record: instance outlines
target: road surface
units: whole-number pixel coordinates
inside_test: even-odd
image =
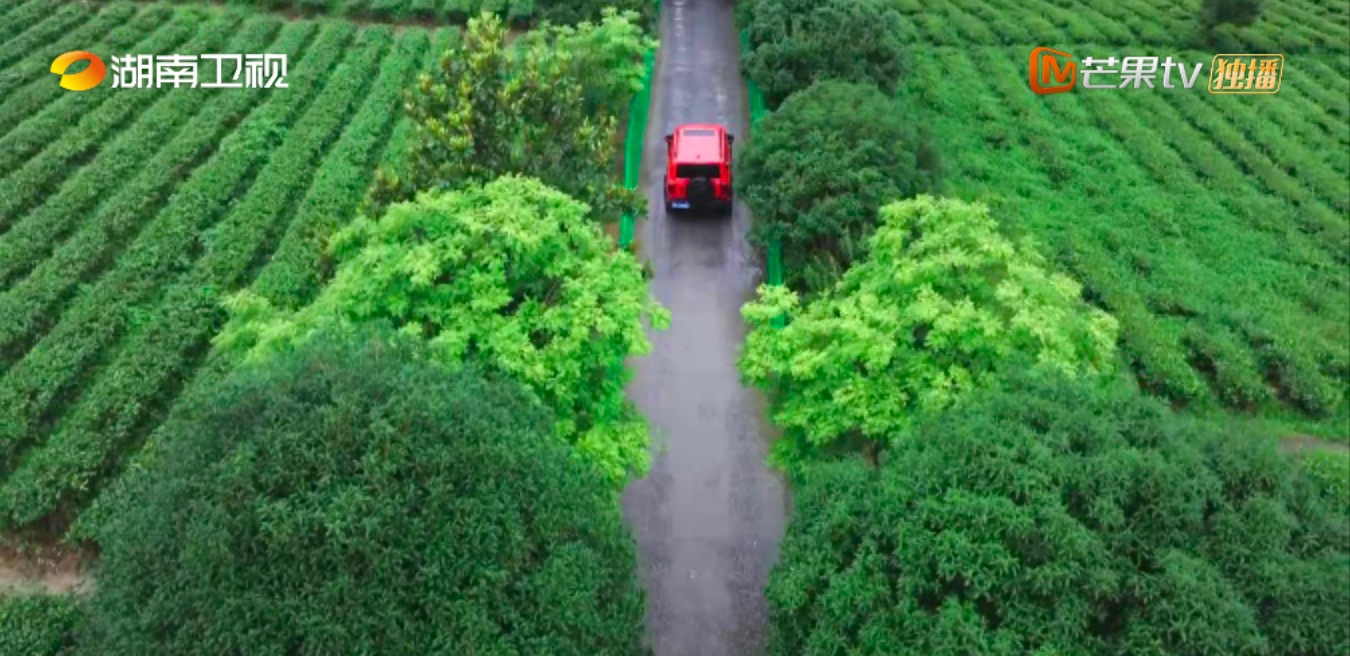
[[[738,311],[760,280],[753,251],[744,239],[750,218],[739,202],[730,218],[666,216],[662,199],[665,135],[682,122],[721,122],[739,138],[749,134],[745,89],[739,74],[739,41],[733,21],[733,0],[664,0],[648,129],[645,137],[642,185],[647,189],[651,215],[637,226],[638,245],[654,266],[653,294],[673,313],[669,330],[652,333],[653,353],[633,361],[637,372],[628,393],[648,417],[659,445],[649,477],[631,484],[624,498],[625,513],[637,537],[643,581],[648,592],[647,634],[657,656],[754,656],[763,650],[767,621],[763,590],[775,558],[787,508],[783,483],[763,465],[768,433],[762,396],[741,386],[735,364],[746,329]]]

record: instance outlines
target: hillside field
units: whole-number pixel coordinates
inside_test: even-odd
[[[353,213],[382,158],[399,151],[409,125],[402,122],[400,93],[459,32],[321,20],[290,20],[243,9],[182,5],[114,3],[100,8],[72,2],[51,13],[47,0],[0,3],[0,298],[0,526],[13,529],[47,517],[60,527],[138,450],[178,396],[229,368],[230,363],[209,356],[211,339],[225,320],[221,297],[248,284],[281,304],[300,305],[312,297],[321,282],[324,237]],[[287,53],[287,89],[113,89],[107,82],[83,94],[61,90],[46,70],[55,55],[74,49],[122,53]],[[198,79],[215,79],[211,60],[203,60]]]
[[[1143,388],[1183,408],[1227,411],[1282,431],[1344,440],[1350,436],[1350,40],[1350,4],[1301,0],[1273,4],[1262,19],[1248,28],[1220,27],[1218,52],[1283,53],[1287,62],[1281,89],[1274,95],[1213,95],[1205,89],[1214,51],[1193,49],[1198,1],[1155,0],[1091,3],[1064,0],[1024,3],[1007,0],[902,1],[912,56],[901,86],[932,131],[946,166],[944,194],[989,202],[1008,231],[1037,239],[1043,251],[1085,285],[1085,297],[1120,320],[1122,354]],[[1082,90],[1038,97],[1028,90],[1028,54],[1041,45],[1084,57],[1158,56],[1206,66],[1193,88]]]

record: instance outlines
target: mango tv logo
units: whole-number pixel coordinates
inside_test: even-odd
[[[58,56],[52,63],[50,72],[61,76],[60,87],[74,91],[85,91],[93,88],[100,84],[106,75],[106,67],[102,59],[92,53],[85,51],[71,51]],[[65,73],[69,68],[80,61],[89,61],[88,67],[77,73]]]
[[[1039,95],[1067,92],[1075,87],[1077,67],[1071,54],[1045,47],[1037,47],[1031,52],[1029,64],[1029,81],[1031,90]]]

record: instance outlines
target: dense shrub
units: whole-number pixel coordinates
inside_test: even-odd
[[[19,595],[0,593],[0,654],[21,656],[64,656],[69,653],[73,645],[73,633],[81,615],[76,597],[27,594]]]
[[[238,371],[211,395],[200,396],[159,444],[162,453],[145,475],[132,479],[98,535],[103,552],[96,574],[99,588],[81,646],[90,655],[299,654],[641,654],[643,602],[635,570],[635,548],[602,473],[551,436],[548,413],[516,384],[477,373],[472,366],[452,372],[432,359],[419,341],[367,328],[318,336],[295,351]]]
[[[830,79],[872,83],[887,91],[893,90],[902,73],[901,16],[889,0],[755,0],[747,29],[749,50],[743,60],[743,72],[763,90],[767,107],[774,110],[789,96],[817,81]]]
[[[393,205],[381,219],[360,218],[333,238],[337,268],[334,279],[309,306],[293,311],[274,307],[258,295],[246,291],[232,300],[233,318],[218,340],[222,345],[253,345],[253,358],[305,336],[330,323],[388,319],[407,332],[429,339],[442,360],[453,363],[470,356],[508,373],[538,394],[557,415],[556,432],[621,483],[630,472],[644,474],[648,463],[647,425],[623,392],[628,373],[620,364],[626,356],[644,353],[650,348],[642,323],[645,317],[660,329],[669,316],[649,295],[641,267],[630,252],[616,251],[598,223],[589,218],[586,206],[534,180],[512,176],[451,193],[423,195],[418,201]]]
[[[1007,369],[1033,365],[1079,375],[1110,372],[1115,367],[1116,320],[1082,302],[1078,283],[1050,271],[1031,243],[1015,245],[1003,237],[984,206],[923,196],[881,208],[882,223],[870,240],[870,254],[847,271],[837,286],[802,306],[796,293],[778,286],[761,286],[758,299],[742,309],[751,328],[739,366],[747,380],[767,390],[775,401],[774,420],[786,430],[773,449],[777,464],[789,467],[811,453],[872,449],[908,435],[917,418],[943,409],[968,391],[990,384]],[[787,326],[777,330],[771,321],[786,314]]]
[[[1204,0],[1201,9],[1201,24],[1207,28],[1212,28],[1222,24],[1229,24],[1239,27],[1245,27],[1253,24],[1258,20],[1265,8],[1266,0]]]
[[[763,250],[775,237],[781,244],[786,284],[800,291],[815,291],[828,286],[864,250],[867,236],[874,230],[878,208],[884,203],[936,190],[939,176],[934,151],[910,114],[871,85],[826,80],[798,93],[762,120],[740,158],[737,185],[756,218],[749,238]]]
[[[855,459],[811,468],[794,492],[796,508],[768,589],[772,620],[771,654],[863,654],[893,656],[955,656],[959,654],[1170,655],[1345,654],[1350,648],[1350,519],[1333,509],[1272,443],[1208,424],[1182,423],[1158,403],[1125,386],[1103,390],[1065,381],[1016,375],[1007,389],[979,393],[923,427],[889,453],[879,470]]]
[[[606,10],[602,22],[531,30],[511,44],[506,26],[492,14],[474,19],[455,46],[442,55],[438,72],[422,76],[404,102],[416,129],[398,170],[378,170],[369,208],[378,215],[390,203],[409,200],[421,191],[452,189],[486,182],[507,173],[534,177],[588,203],[600,219],[617,219],[623,211],[639,211],[642,201],[634,190],[624,189],[613,173],[618,116],[642,83],[644,55],[657,45],[635,22],[636,14]]]

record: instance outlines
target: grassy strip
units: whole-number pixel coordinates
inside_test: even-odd
[[[192,156],[203,150],[200,145],[218,141],[221,124],[239,118],[261,98],[263,91],[226,89],[163,94],[149,111],[105,146],[100,147],[95,158],[69,178],[55,195],[46,195],[44,202],[0,238],[0,286],[9,286],[49,254],[72,227],[91,217],[91,211],[107,198],[103,208],[118,207],[120,203],[142,203],[157,197],[156,190],[181,178],[186,172],[177,167],[166,167],[161,151],[178,156],[169,160],[188,164],[201,159]],[[259,15],[248,22],[240,31],[240,42],[229,45],[228,52],[252,52],[265,45],[280,26],[280,19]],[[215,63],[209,60],[202,64],[199,79],[214,79]],[[142,170],[151,172],[151,179],[135,175]],[[189,141],[194,147],[177,146]],[[189,134],[180,132],[186,123]],[[203,118],[196,117],[206,107]],[[42,185],[39,177],[33,186]]]
[[[181,180],[214,153],[222,138],[269,93],[265,90],[228,89],[202,110],[163,148],[155,152],[163,137],[130,138],[126,151],[120,151],[107,163],[84,168],[88,178],[73,180],[57,195],[0,238],[0,287],[15,284],[28,291],[0,295],[0,312],[18,312],[17,299],[53,299],[61,297],[71,285],[61,272],[88,272],[109,253],[116,252],[125,239],[141,226],[143,219],[155,214]],[[287,53],[291,62],[296,63],[316,25],[312,22],[290,23],[271,52]],[[98,192],[108,178],[117,179],[115,162],[129,161],[140,167],[139,173],[121,183],[112,196],[99,203]],[[43,262],[71,220],[80,221],[75,237],[55,251],[51,259]],[[18,282],[33,266],[39,266],[30,279]],[[97,203],[97,211],[87,216],[82,214]],[[144,126],[150,132],[157,128],[152,122]],[[184,99],[209,95],[183,94]]]
[[[110,90],[106,84],[92,90],[76,94],[62,89],[48,77],[44,76],[39,79],[32,80],[23,88],[4,95],[0,102],[0,134],[6,137],[19,124],[60,102],[80,96],[94,96],[105,99]],[[174,16],[173,9],[162,5],[154,5],[143,10],[124,24],[111,31],[103,40],[90,46],[87,50],[125,52],[138,47],[143,39],[153,38],[154,33],[163,27],[165,22]]]
[[[43,80],[55,93],[66,94],[33,116],[24,121],[0,139],[0,171],[10,172],[18,170],[21,165],[55,141],[65,132],[71,129],[85,116],[93,112],[109,98],[162,93],[166,91],[154,89],[125,90],[111,88],[111,84],[103,84],[86,92],[72,93],[61,89],[50,80]],[[169,52],[186,41],[204,20],[205,12],[194,9],[179,9],[170,24],[135,46],[138,50],[146,52]]]
[[[16,62],[22,60],[34,50],[60,37],[90,18],[93,14],[88,8],[78,4],[69,4],[61,7],[42,21],[17,37],[0,44],[0,70],[6,69]]]
[[[184,96],[205,96],[203,90],[137,89],[120,91],[88,113],[78,117],[74,129],[69,129],[7,177],[0,179],[0,231],[7,231],[16,220],[53,191],[72,172],[79,171],[83,165],[103,150],[103,144],[131,124],[148,108],[156,105],[171,106],[170,100],[177,100]],[[230,12],[204,22],[197,35],[180,48],[187,52],[212,52],[219,48],[236,29],[242,17],[239,12]],[[167,121],[161,128],[161,136],[172,134],[172,117],[159,116]]]
[[[351,218],[373,178],[373,167],[390,135],[400,108],[400,97],[412,74],[417,71],[423,54],[430,49],[426,32],[420,30],[404,34],[391,61],[386,65],[374,87],[368,94],[367,104],[348,127],[347,131],[317,173],[310,192],[304,199],[290,228],[272,258],[252,286],[278,306],[301,307],[314,296],[326,278],[325,246],[329,236]]]
[[[315,166],[338,137],[367,143],[352,146],[366,166],[371,136],[378,136],[396,104],[390,101],[418,59],[414,54],[380,72],[380,64],[392,39],[390,28],[379,26],[367,29],[353,57],[339,68],[314,104],[277,149],[246,196],[207,238],[206,252],[187,275],[168,289],[159,305],[134,331],[47,442],[28,454],[0,488],[0,525],[22,525],[40,519],[84,488],[103,465],[122,450],[156,400],[190,372],[194,362],[209,346],[209,339],[223,319],[219,294],[239,287],[278,226],[285,226],[295,201],[303,195]],[[313,211],[335,209],[321,197],[331,191],[343,198],[342,189],[314,187],[302,209]],[[376,118],[342,129],[364,98],[372,100]],[[104,306],[103,314],[130,314],[131,306]],[[375,93],[367,94],[378,73],[380,82]],[[345,181],[329,178],[317,182],[342,185]]]
[[[329,74],[355,29],[350,23],[328,23],[311,53],[313,60],[290,75],[288,93],[280,93],[222,141],[212,159],[196,170],[164,209],[141,232],[134,243],[119,256],[116,267],[75,298],[60,316],[60,322],[0,379],[0,471],[6,471],[15,452],[45,430],[43,424],[54,419],[70,391],[77,389],[89,366],[136,321],[124,311],[153,297],[192,265],[205,245],[203,231],[225,212],[241,190],[247,189],[285,134],[332,78]],[[57,297],[12,301],[22,311],[16,314],[0,313],[0,330],[5,348],[11,348],[39,333],[56,309],[52,304],[96,264],[91,259],[100,251],[96,249],[83,259],[71,258],[70,264],[78,270],[46,269],[48,275],[63,276]],[[19,286],[11,294],[29,293],[29,289]],[[65,246],[78,247],[84,242],[74,242]]]
[[[109,31],[128,22],[137,12],[137,6],[129,2],[118,2],[108,7],[77,28],[63,33],[59,39],[49,41],[30,51],[28,56],[0,74],[0,98],[7,98],[17,89],[29,83],[45,82],[50,85],[49,69],[52,62],[59,55],[72,50],[87,49],[91,43],[96,43],[106,38]]]

